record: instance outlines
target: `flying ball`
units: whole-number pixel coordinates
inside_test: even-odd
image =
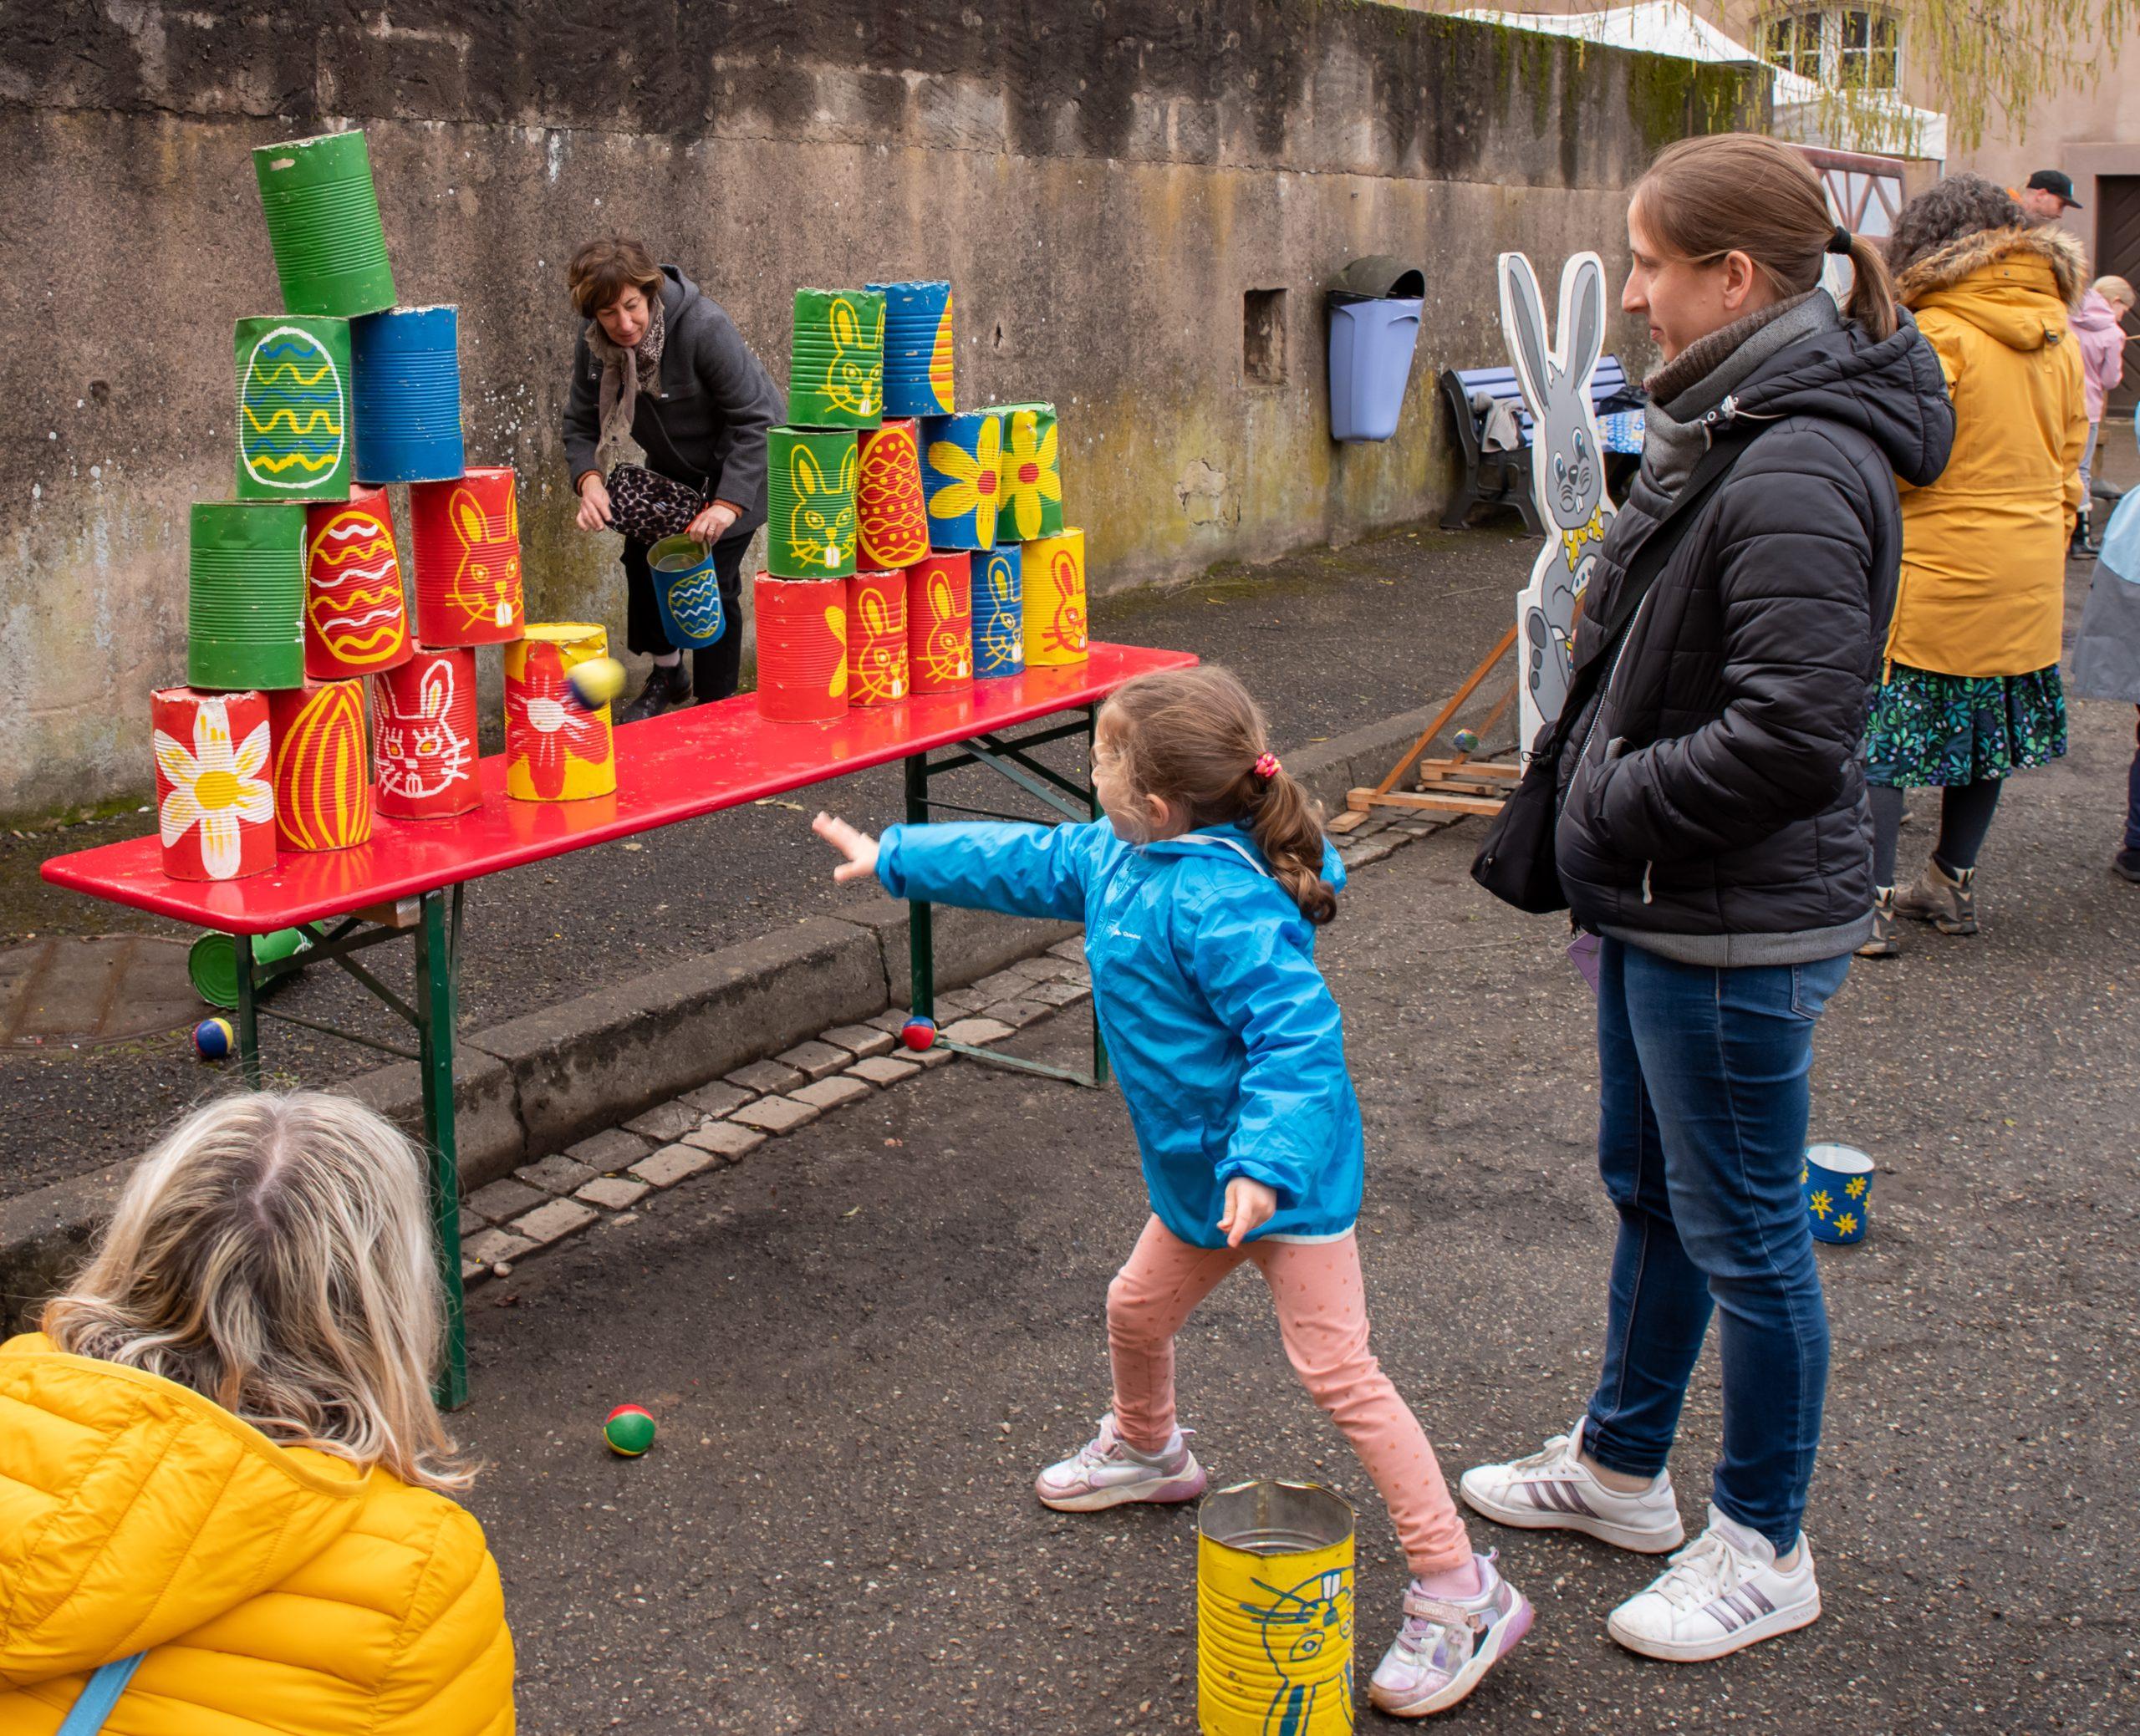
[[[573,666],[568,675],[568,685],[573,696],[584,710],[596,712],[615,699],[624,686],[627,675],[623,664],[615,659],[605,656],[587,659]]]
[[[220,1017],[211,1017],[198,1023],[192,1031],[192,1041],[198,1056],[204,1061],[220,1061],[227,1058],[235,1051],[236,1040],[234,1028],[229,1021]]]
[[[902,1026],[899,1035],[902,1043],[910,1050],[925,1051],[932,1046],[936,1036],[936,1025],[933,1020],[926,1017],[916,1016]]]
[[[1475,750],[1480,746],[1480,737],[1476,731],[1467,728],[1457,730],[1454,737],[1455,744],[1459,751],[1468,753]]]
[[[636,1457],[644,1454],[654,1443],[657,1424],[650,1413],[638,1405],[625,1403],[614,1408],[605,1419],[603,1431],[605,1442],[612,1452],[619,1456]]]

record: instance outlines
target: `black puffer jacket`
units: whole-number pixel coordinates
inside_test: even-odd
[[[1699,514],[1639,608],[1589,719],[1577,719],[1557,769],[1565,798],[1556,835],[1556,865],[1581,925],[1688,963],[1727,965],[1806,962],[1849,951],[1870,934],[1873,891],[1861,739],[1894,596],[1902,538],[1894,476],[1922,485],[1938,476],[1952,444],[1953,415],[1935,354],[1907,318],[1897,333],[1876,344],[1854,324],[1819,333],[1771,354],[1713,414],[1715,425],[1753,423],[1762,430]],[[1668,502],[1639,484],[1603,543],[1576,644],[1578,664],[1596,654],[1598,620],[1618,619],[1614,591]]]

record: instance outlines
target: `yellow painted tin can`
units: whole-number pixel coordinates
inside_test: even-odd
[[[1251,1480],[1210,1494],[1200,1507],[1198,1583],[1199,1728],[1207,1736],[1334,1736],[1355,1730],[1353,1680],[1354,1512],[1342,1497],[1317,1484]]]
[[[1082,664],[1088,659],[1085,537],[1083,529],[1073,528],[1021,545],[1025,662],[1028,667]]]
[[[607,654],[606,631],[599,624],[528,624],[523,638],[507,645],[505,654],[507,794],[514,799],[537,801],[570,801],[612,793],[617,787],[609,705],[589,710],[570,689],[569,673],[578,664]]]

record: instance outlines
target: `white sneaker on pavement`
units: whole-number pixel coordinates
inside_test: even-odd
[[[1404,1621],[1373,1675],[1369,1697],[1373,1705],[1389,1717],[1421,1718],[1450,1708],[1468,1696],[1491,1667],[1505,1657],[1530,1629],[1534,1612],[1528,1601],[1500,1576],[1492,1554],[1475,1556],[1481,1584],[1480,1592],[1466,1599],[1438,1599],[1424,1596],[1415,1580],[1404,1599]]]
[[[1045,1505],[1061,1511],[1093,1511],[1129,1503],[1175,1503],[1195,1499],[1206,1490],[1207,1476],[1185,1445],[1185,1432],[1176,1428],[1164,1450],[1151,1454],[1134,1448],[1118,1437],[1112,1413],[1100,1419],[1098,1435],[1072,1457],[1046,1468],[1036,1480],[1036,1494]]]
[[[1552,1437],[1540,1452],[1514,1461],[1475,1467],[1462,1474],[1460,1488],[1465,1504],[1488,1518],[1514,1528],[1574,1530],[1633,1552],[1659,1553],[1679,1547],[1685,1536],[1669,1471],[1660,1472],[1645,1489],[1632,1494],[1619,1494],[1606,1487],[1581,1460],[1584,1419],[1567,1435]]]
[[[1620,1605],[1608,1618],[1608,1633],[1621,1645],[1643,1656],[1679,1663],[1717,1659],[1766,1639],[1808,1626],[1820,1616],[1822,1607],[1810,1548],[1801,1534],[1796,1565],[1787,1572],[1776,1567],[1776,1553],[1766,1538],[1728,1519],[1711,1504],[1708,1530],[1674,1557],[1668,1570],[1646,1590]]]

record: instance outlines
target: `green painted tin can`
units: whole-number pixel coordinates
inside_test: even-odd
[[[238,1005],[237,955],[233,937],[218,931],[202,932],[188,950],[188,975],[197,994],[208,1004],[227,1011],[235,1010]],[[253,936],[252,954],[256,965],[277,962],[310,949],[313,939],[307,929],[294,928]]]
[[[784,427],[771,430],[768,438],[768,572],[782,578],[832,578],[851,575],[855,570],[857,534],[856,492],[859,464],[857,435],[851,430],[824,430]]]
[[[260,194],[286,308],[288,313],[346,318],[391,308],[396,298],[364,134],[356,130],[260,147],[253,154]]]
[[[196,502],[190,512],[188,683],[211,690],[289,689],[303,685],[303,643],[305,507],[299,503]]]
[[[881,291],[802,289],[796,291],[789,387],[789,415],[796,427],[874,428],[880,424],[884,410],[883,370],[885,299]]]
[[[991,406],[982,414],[998,414],[1003,425],[996,535],[997,546],[1057,535],[1064,529],[1056,407],[1051,403],[1036,402]]]
[[[240,500],[346,501],[349,495],[353,462],[349,322],[339,318],[282,314],[243,318],[235,323],[234,349],[237,388],[236,492]]]

